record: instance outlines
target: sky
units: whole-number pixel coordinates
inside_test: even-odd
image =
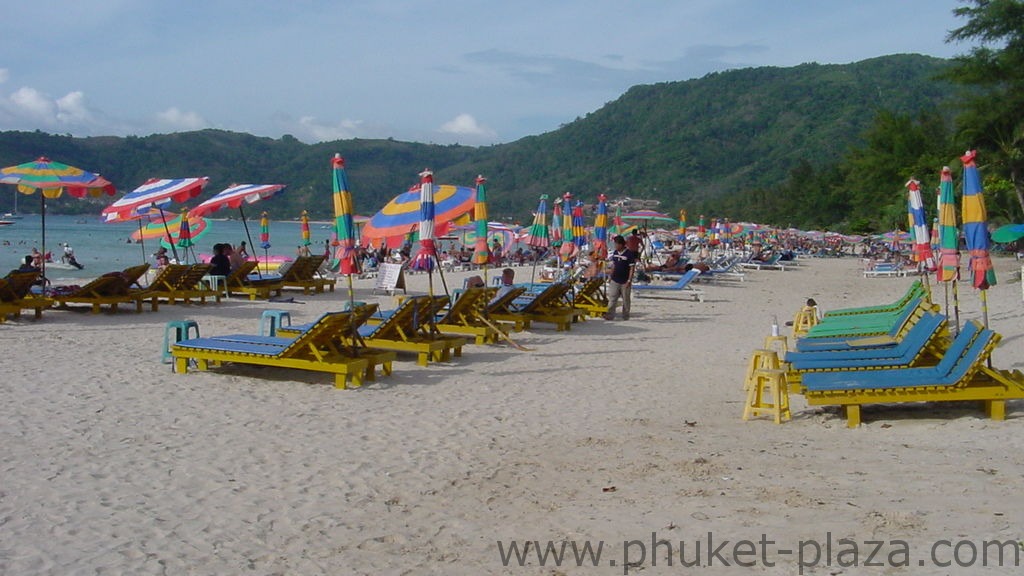
[[[439,144],[492,145],[552,131],[609,103],[635,85],[695,79],[716,71],[761,66],[789,67],[805,63],[848,63],[896,53],[920,53],[945,58],[968,52],[970,46],[944,42],[948,31],[966,23],[952,14],[958,0],[617,0],[41,0],[6,3],[2,15],[4,33],[0,45],[0,130],[33,130],[78,136],[138,136],[213,128],[278,138],[287,133],[307,143],[355,138],[383,138]]]

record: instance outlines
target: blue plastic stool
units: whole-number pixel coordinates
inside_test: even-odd
[[[266,310],[261,314],[260,329],[260,335],[275,337],[277,332],[278,327],[285,325],[283,320],[287,319],[287,325],[291,326],[290,312],[282,310]]]
[[[364,306],[367,303],[359,301],[351,302],[346,300],[342,303],[341,310],[343,312],[349,312],[354,307]]]
[[[198,338],[200,335],[198,322],[191,320],[179,320],[166,323],[163,343],[162,360],[163,363],[170,363],[174,361],[171,354],[171,344],[194,337]],[[173,332],[173,343],[171,340]]]

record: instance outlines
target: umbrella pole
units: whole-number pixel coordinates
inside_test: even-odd
[[[960,335],[960,322],[959,309],[958,290],[959,274],[951,280],[952,284],[952,295],[954,315],[954,320],[955,336]]]
[[[438,261],[436,257],[433,257],[438,266],[439,276],[441,280],[443,289],[446,296],[450,298],[450,293],[448,289],[446,281],[443,273],[443,269],[440,265],[439,259]],[[486,272],[485,277],[486,279]],[[485,283],[486,286],[486,280]]]
[[[245,231],[249,246],[255,246],[253,242],[248,228],[247,223],[242,206],[240,204],[239,208],[241,219],[242,217],[243,225]],[[262,278],[262,273],[259,266],[257,264],[256,270],[260,278]]]
[[[143,263],[145,263],[147,259],[145,250],[142,221],[140,217],[137,221],[139,229],[139,242],[141,247],[141,251],[143,256]]]
[[[45,265],[46,267],[46,251],[45,218],[46,210],[45,195],[42,190],[40,190],[41,208],[41,251],[43,256],[41,259],[41,266],[40,266],[44,292],[45,292],[47,282]]]
[[[176,246],[172,238],[167,225],[166,218],[164,212],[162,208],[158,207],[160,211],[161,217],[165,231],[165,234],[168,239],[170,245],[171,245],[173,256],[176,261],[178,260],[178,254],[176,250]]]

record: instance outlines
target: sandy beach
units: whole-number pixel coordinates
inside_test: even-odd
[[[531,353],[504,346],[468,346],[463,357],[424,368],[402,355],[391,376],[357,389],[337,390],[327,374],[239,366],[177,375],[159,357],[165,322],[185,318],[198,320],[203,334],[256,333],[262,309],[288,309],[296,322],[309,321],[347,299],[344,279],[334,294],[295,296],[295,304],[230,299],[219,305],[162,306],[158,312],[103,314],[49,310],[40,322],[25,318],[0,325],[4,362],[0,416],[0,574],[55,574],[676,574],[699,553],[703,573],[822,574],[1017,574],[1009,549],[1003,566],[981,567],[983,541],[1024,541],[1024,502],[1019,493],[1024,467],[1024,402],[1009,403],[1006,422],[989,421],[976,404],[867,406],[862,427],[849,430],[835,408],[811,408],[794,395],[794,419],[780,426],[766,420],[742,421],[744,371],[750,352],[768,335],[773,316],[784,322],[811,296],[825,309],[887,303],[905,292],[911,278],[863,279],[860,259],[807,259],[791,271],[749,271],[745,282],[703,286],[706,301],[634,297],[631,321],[588,320],[564,334],[542,324],[515,336]],[[1000,283],[989,291],[990,326],[1004,336],[992,359],[995,367],[1024,369],[1024,315],[1018,261],[995,259]],[[529,541],[569,548],[560,566],[531,552],[505,566],[501,556]],[[961,284],[960,320],[980,319],[980,299],[968,284]],[[834,542],[846,538],[860,543],[859,567],[841,567]],[[954,546],[963,540],[976,546],[977,558],[963,568],[954,561]],[[355,298],[390,305],[391,297],[372,295],[372,280],[358,280]],[[603,555],[577,566],[570,547],[587,543]],[[408,276],[409,293],[426,293],[427,275]],[[732,555],[742,540],[752,541],[754,555]],[[896,567],[901,561],[899,540],[909,543],[908,567]],[[728,545],[715,557],[706,549],[709,542]],[[462,286],[463,273],[446,276],[449,286]],[[886,542],[869,560],[870,541]],[[963,561],[970,549],[962,543],[957,551]],[[810,566],[816,543],[821,562]]]

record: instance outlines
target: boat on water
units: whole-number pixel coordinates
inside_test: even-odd
[[[4,213],[0,219],[6,221],[21,220],[25,217],[19,213],[9,212],[8,213]]]
[[[16,222],[5,217],[6,218],[0,219],[0,226],[8,225],[12,225]]]

